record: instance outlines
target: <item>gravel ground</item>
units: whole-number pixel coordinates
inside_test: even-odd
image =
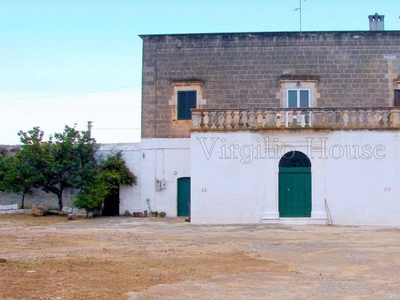
[[[150,299],[336,299],[400,299],[400,228],[376,226],[347,226],[287,225],[281,226],[266,224],[244,225],[197,225],[185,222],[180,218],[148,218],[144,219],[119,217],[69,221],[59,217],[34,218],[30,216],[15,216],[5,215],[0,217],[0,255],[6,262],[0,263],[0,299],[127,299],[135,300]]]

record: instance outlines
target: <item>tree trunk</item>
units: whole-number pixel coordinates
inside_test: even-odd
[[[21,209],[24,209],[24,199],[26,194],[24,193],[22,194],[21,205]]]
[[[57,193],[58,201],[59,209],[61,212],[63,208],[62,193],[61,191],[58,195]]]

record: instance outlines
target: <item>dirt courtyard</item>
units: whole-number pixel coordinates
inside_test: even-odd
[[[51,216],[37,218],[26,215],[0,215],[0,299],[126,299],[131,300],[154,299],[346,299],[400,299],[400,227],[357,227],[302,225],[198,225],[187,223],[181,218],[150,218],[108,217],[68,221],[65,217]]]

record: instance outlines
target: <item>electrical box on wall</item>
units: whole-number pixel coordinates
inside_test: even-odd
[[[163,179],[159,182],[161,182],[161,189],[166,189],[166,181],[167,180]]]
[[[156,180],[155,183],[155,190],[157,191],[161,191],[161,180]]]
[[[161,191],[162,189],[166,189],[166,181],[165,179],[159,180],[157,179],[155,182],[155,190],[157,191]]]

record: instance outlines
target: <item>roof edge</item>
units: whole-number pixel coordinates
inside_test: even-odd
[[[208,36],[229,35],[281,35],[279,34],[286,35],[297,35],[322,34],[367,34],[365,33],[372,34],[391,34],[395,33],[400,34],[400,30],[385,30],[381,31],[361,30],[344,30],[340,31],[287,31],[255,32],[226,32],[204,33],[183,33],[161,34],[139,34],[138,36],[143,39],[144,38],[153,37],[176,36],[176,37],[183,36]]]

